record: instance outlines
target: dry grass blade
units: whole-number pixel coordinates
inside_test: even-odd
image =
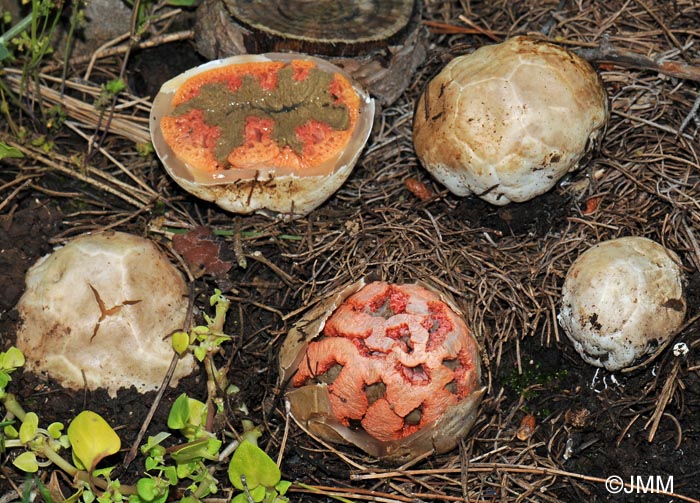
[[[79,95],[81,99],[61,93],[48,85],[43,83],[39,89],[40,96],[35,96],[33,87],[23,90],[29,100],[45,100],[52,105],[60,105],[63,109],[67,116],[87,127],[94,129],[98,125],[100,117],[105,110],[97,108],[94,104],[99,98],[102,92],[101,87],[89,82],[77,82],[65,81],[66,89]],[[124,137],[136,143],[150,143],[150,134],[148,128],[148,114],[150,110],[150,102],[134,96],[122,94],[116,107],[117,112],[110,123],[109,132]],[[10,89],[17,93],[22,94],[22,79],[20,70],[7,68],[3,70],[4,77]],[[40,78],[47,82],[55,84],[60,83],[60,79],[46,74],[41,74]]]
[[[91,166],[82,167],[76,165],[71,159],[61,155],[54,154],[50,157],[40,150],[35,148],[29,148],[17,143],[4,135],[0,135],[0,141],[20,151],[28,158],[50,169],[89,184],[99,190],[114,196],[135,207],[141,209],[150,204],[154,201],[154,197],[149,194],[145,194],[135,190],[133,186],[121,181],[104,171]]]

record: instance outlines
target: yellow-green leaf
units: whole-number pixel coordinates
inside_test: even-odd
[[[19,439],[21,443],[25,444],[29,442],[34,439],[37,433],[38,427],[38,418],[37,414],[33,412],[27,413],[21,426],[19,432]]]
[[[9,348],[6,352],[0,354],[0,367],[7,369],[14,369],[23,366],[25,362],[25,358],[22,352],[17,348],[13,346]]]
[[[78,459],[86,469],[92,470],[101,459],[117,452],[121,446],[120,438],[107,422],[99,415],[91,411],[83,411],[72,421],[68,428],[68,435],[73,451],[74,457]]]
[[[55,423],[52,423],[48,426],[47,430],[50,436],[55,439],[59,439],[61,436],[64,426],[62,423],[58,422],[53,422]]]
[[[17,439],[19,436],[19,432],[12,425],[8,425],[3,428],[3,431],[5,435],[8,439]]]
[[[172,336],[172,346],[176,353],[181,357],[188,347],[190,342],[190,338],[189,334],[183,331],[177,331]]]
[[[3,142],[0,142],[0,159],[9,158],[21,158],[25,155],[18,149]],[[0,60],[4,59],[4,55],[0,52]]]
[[[244,489],[241,476],[245,476],[247,488],[251,492],[259,486],[263,486],[266,488],[274,488],[275,485],[280,482],[281,476],[280,470],[272,459],[261,449],[249,441],[245,440],[238,446],[232,457],[228,470],[229,479],[236,489],[240,490]]]
[[[23,453],[18,456],[13,461],[13,465],[19,469],[25,472],[30,473],[34,473],[38,471],[38,465],[35,454],[31,450]]]

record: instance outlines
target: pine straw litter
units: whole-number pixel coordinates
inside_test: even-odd
[[[419,69],[413,85],[396,104],[383,109],[355,173],[333,198],[306,218],[282,222],[261,215],[235,216],[188,196],[167,178],[155,156],[138,153],[148,142],[149,99],[122,92],[114,102],[95,107],[101,89],[91,75],[118,73],[129,53],[177,39],[187,40],[193,33],[158,34],[171,13],[155,22],[131,47],[128,40],[71,63],[68,80],[60,79],[61,61],[49,61],[42,72],[40,89],[32,88],[22,107],[9,110],[15,124],[33,128],[31,111],[60,104],[68,118],[49,151],[17,140],[9,123],[1,127],[0,140],[22,151],[24,159],[6,160],[0,173],[0,217],[6,223],[31,200],[61,209],[61,231],[46,238],[54,245],[86,232],[112,228],[149,236],[169,249],[172,236],[204,224],[235,250],[229,295],[237,304],[233,333],[236,337],[232,379],[248,383],[251,416],[266,425],[271,455],[279,454],[285,476],[304,484],[292,486],[291,499],[394,502],[415,501],[579,501],[608,498],[604,480],[614,473],[575,459],[626,448],[649,456],[674,451],[689,467],[663,466],[675,479],[674,501],[698,501],[700,494],[697,415],[700,404],[698,313],[700,254],[700,162],[699,158],[700,6],[693,0],[654,3],[648,0],[483,2],[425,0],[424,16],[432,37],[428,61]],[[483,346],[484,380],[489,389],[476,424],[458,451],[393,468],[379,466],[355,452],[309,437],[285,415],[276,382],[275,352],[290,325],[318,301],[361,276],[397,282],[423,280],[453,294]],[[422,169],[414,153],[411,136],[413,105],[427,81],[452,57],[515,34],[528,34],[559,43],[589,59],[600,71],[611,101],[611,120],[601,147],[578,172],[568,175],[553,191],[530,202],[495,208],[474,198],[454,198]],[[646,236],[679,253],[689,280],[688,321],[673,343],[684,342],[691,348],[687,357],[675,358],[667,346],[626,373],[605,376],[579,361],[556,321],[560,288],[570,264],[596,242],[627,235]],[[555,386],[535,379],[514,391],[511,381],[527,375],[542,347],[559,354],[555,362],[570,373]],[[192,281],[200,303],[216,286],[209,276]],[[1,73],[4,84],[17,93],[22,72],[7,67]],[[516,435],[523,416],[536,415],[536,429],[523,439]],[[645,475],[641,462],[620,475]],[[326,465],[326,471],[308,471],[311,465]],[[232,409],[226,413],[234,425],[239,419]],[[639,490],[627,476],[625,490]],[[0,477],[18,480],[5,469]],[[2,334],[6,345],[12,334]]]

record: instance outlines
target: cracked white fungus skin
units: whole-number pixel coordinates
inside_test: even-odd
[[[686,310],[680,261],[676,254],[650,239],[639,237],[626,237],[599,243],[582,254],[569,269],[563,288],[559,322],[581,356],[587,363],[613,371],[631,366],[636,359],[651,353],[677,333],[682,325]]]
[[[498,44],[482,47],[471,54],[455,58],[430,82],[417,104],[414,119],[414,142],[416,153],[427,170],[457,196],[476,195],[495,205],[526,201],[549,190],[567,172],[575,170],[584,154],[593,147],[602,135],[608,118],[608,106],[606,94],[599,76],[585,60],[559,46],[519,36]]]
[[[76,238],[38,261],[29,270],[26,277],[26,290],[18,304],[20,324],[17,336],[17,347],[25,353],[27,370],[47,374],[63,386],[72,389],[105,389],[114,398],[118,389],[134,386],[139,393],[154,390],[160,386],[174,354],[168,335],[183,327],[187,311],[188,297],[185,281],[180,273],[150,240],[121,232],[105,232]],[[196,363],[190,355],[178,363],[171,385],[176,385],[179,379],[191,373]]]

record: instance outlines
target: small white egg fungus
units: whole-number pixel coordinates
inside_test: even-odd
[[[134,386],[139,393],[154,390],[161,386],[174,354],[168,335],[184,326],[188,304],[188,291],[183,277],[153,242],[145,238],[121,232],[104,232],[79,237],[37,261],[26,274],[26,289],[17,306],[20,318],[16,346],[25,354],[27,370],[48,375],[64,387],[72,389],[106,389],[113,398],[119,389]],[[187,356],[178,362],[171,384],[176,385],[179,379],[191,373],[195,366],[194,358]]]
[[[608,118],[607,96],[600,77],[587,61],[557,45],[518,35],[502,43],[482,47],[470,54],[456,57],[429,83],[416,105],[414,117],[414,144],[416,153],[426,169],[453,193],[459,196],[475,195],[495,205],[527,201],[551,189],[563,175],[578,168],[581,159],[602,137]]]
[[[559,322],[581,356],[587,363],[613,371],[631,366],[636,359],[651,353],[679,332],[687,310],[683,287],[684,280],[679,257],[672,251],[649,239],[641,237],[624,237],[599,243],[583,253],[570,267],[563,286]]]

